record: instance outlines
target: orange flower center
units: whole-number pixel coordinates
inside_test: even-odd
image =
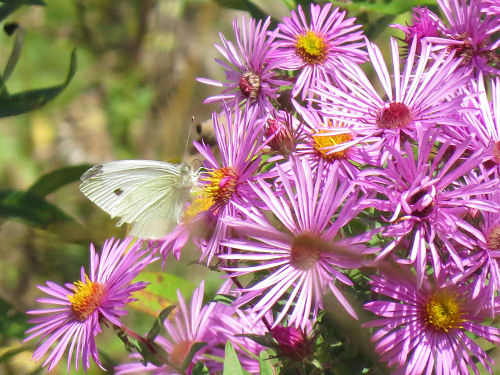
[[[337,160],[346,159],[348,155],[349,148],[346,148],[340,151],[334,152],[330,152],[331,148],[338,145],[351,141],[353,137],[350,133],[346,133],[335,135],[324,135],[324,133],[328,133],[329,131],[325,129],[320,129],[312,135],[314,143],[314,147],[315,151],[319,156],[328,161],[332,161]]]
[[[72,310],[76,319],[83,321],[97,309],[99,308],[105,295],[105,289],[103,285],[97,282],[91,282],[86,274],[85,276],[86,280],[85,283],[81,281],[74,282],[74,295],[68,295]]]

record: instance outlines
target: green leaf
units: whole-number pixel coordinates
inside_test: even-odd
[[[19,59],[21,52],[24,39],[25,33],[24,29],[19,28],[15,35],[15,39],[13,48],[7,62],[2,78],[5,86],[5,83],[13,71]],[[4,92],[1,93],[4,94]]]
[[[270,360],[271,354],[267,351],[262,350],[259,354],[259,370],[260,375],[274,375],[278,373],[277,370],[273,369],[273,367]]]
[[[65,185],[80,180],[81,175],[89,169],[93,165],[87,164],[65,167],[49,172],[43,175],[29,187],[27,191],[42,197],[55,191]]]
[[[10,189],[0,190],[0,217],[7,219],[17,218],[34,227],[45,228],[50,224],[71,221],[72,219],[56,206],[37,195],[29,192],[17,191]]]
[[[230,341],[228,340],[225,347],[225,357],[224,362],[223,375],[243,375],[244,373],[234,348]]]
[[[418,6],[431,5],[435,5],[436,1],[434,0],[408,0],[404,1],[398,0],[393,0],[389,2],[385,0],[377,0],[374,2],[353,2],[347,3],[339,1],[335,1],[334,4],[350,11],[369,12],[376,12],[384,14],[397,15],[410,11],[414,7]]]
[[[43,1],[39,0],[3,0],[1,1],[0,2],[0,22],[4,20],[7,16],[13,12],[21,6],[26,5],[33,5],[44,6],[46,5]]]
[[[219,6],[231,9],[247,11],[252,17],[256,19],[260,19],[264,20],[268,17],[267,13],[254,4],[248,0],[214,0]]]
[[[26,91],[11,95],[4,93],[4,95],[0,96],[0,117],[4,117],[22,114],[40,107],[56,97],[61,91],[65,89],[75,74],[77,65],[76,52],[74,49],[71,55],[70,64],[66,79],[62,84],[51,87]]]
[[[213,297],[212,302],[214,302],[221,303],[229,306],[233,303],[236,298],[235,296],[223,294],[217,294]]]
[[[194,375],[210,375],[208,369],[203,362],[200,362],[196,363],[192,370],[191,374]]]
[[[194,356],[197,352],[207,345],[207,343],[203,342],[197,342],[192,345],[188,354],[184,360],[182,364],[181,368],[185,371],[191,363]]]
[[[177,289],[180,290],[183,296],[189,296],[197,286],[189,281],[174,275],[163,272],[141,272],[136,279],[136,281],[143,281],[151,283],[147,288],[133,294],[139,301],[132,302],[129,306],[135,309],[156,317],[164,309],[173,304],[177,301]]]
[[[152,342],[154,341],[163,326],[163,323],[168,316],[176,307],[175,305],[171,305],[160,312],[160,313],[152,327],[147,336],[147,339]]]
[[[29,327],[28,323],[26,322],[26,318],[25,314],[20,312],[12,305],[4,299],[0,298],[0,337],[9,337],[24,338],[24,333]]]

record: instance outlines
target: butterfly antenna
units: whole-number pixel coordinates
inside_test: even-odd
[[[185,161],[187,160],[188,152],[188,147],[190,140],[191,133],[194,126],[194,124],[195,116],[193,115],[191,119],[191,125],[189,129],[186,141],[184,155],[183,160]]]

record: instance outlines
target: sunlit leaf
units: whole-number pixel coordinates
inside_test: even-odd
[[[188,298],[196,287],[193,283],[177,276],[163,272],[142,272],[135,281],[144,281],[150,283],[146,289],[134,293],[135,298],[139,298],[140,302],[134,302],[130,304],[131,307],[156,317],[161,311],[171,305],[176,304],[177,300],[177,289],[179,289],[184,297]]]
[[[230,341],[227,341],[225,348],[225,355],[224,364],[223,375],[243,375],[244,373],[234,348]]]

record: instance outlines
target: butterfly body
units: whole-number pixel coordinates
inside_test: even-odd
[[[85,196],[106,212],[113,218],[119,218],[117,226],[127,223],[131,225],[130,234],[142,238],[154,239],[161,238],[174,229],[181,219],[186,203],[191,199],[191,192],[197,182],[199,172],[193,170],[189,164],[183,163],[178,165],[165,162],[145,160],[123,160],[121,161],[114,161],[94,166],[82,175],[80,189]]]

